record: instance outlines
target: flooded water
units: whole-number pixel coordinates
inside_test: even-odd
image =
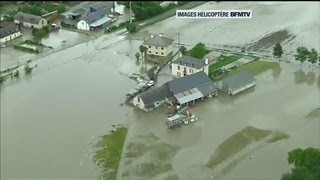
[[[92,150],[91,144],[95,142],[97,137],[107,132],[113,124],[123,123],[127,121],[124,116],[128,108],[118,106],[124,99],[125,92],[136,83],[119,73],[136,73],[140,69],[135,64],[135,59],[128,57],[131,45],[130,41],[123,41],[107,50],[95,50],[103,47],[106,42],[103,38],[92,42],[84,43],[41,59],[35,62],[39,65],[30,76],[23,76],[16,82],[7,81],[1,89],[1,179],[17,178],[68,179],[96,179],[98,174],[91,158]]]
[[[36,62],[38,66],[30,76],[22,76],[16,81],[7,80],[1,88],[1,179],[97,179],[99,175],[98,169],[92,161],[93,145],[99,136],[103,135],[111,129],[113,124],[129,123],[128,135],[123,153],[139,157],[130,161],[126,158],[122,159],[118,177],[148,177],[152,176],[164,179],[200,179],[218,178],[233,179],[237,178],[248,179],[279,179],[282,173],[290,170],[287,161],[287,152],[295,148],[320,147],[320,119],[317,114],[320,103],[319,71],[306,66],[302,66],[302,72],[299,64],[282,62],[278,66],[268,65],[268,70],[255,71],[256,87],[235,96],[229,96],[221,94],[217,97],[200,102],[190,109],[199,118],[198,122],[172,130],[167,129],[164,123],[166,116],[162,107],[150,113],[143,112],[135,108],[120,106],[127,91],[137,84],[125,75],[138,72],[142,65],[137,65],[135,56],[141,41],[126,39],[124,35],[110,34],[43,57],[39,56]],[[175,32],[183,28],[181,39],[187,43],[192,43],[204,40],[228,44],[245,44],[265,33],[280,28],[284,22],[266,13],[267,21],[275,20],[272,24],[258,23],[253,34],[243,28],[227,38],[217,35],[224,31],[229,36],[235,29],[234,22],[220,21],[210,24],[215,30],[203,37],[198,35],[207,28],[208,23],[202,22],[190,28],[188,20],[175,20],[171,18],[144,30],[159,32],[168,31]],[[215,167],[205,166],[220,146],[226,148],[235,144],[225,142],[232,137],[238,138],[243,136],[237,133],[248,127],[259,129],[263,132],[274,132],[263,137],[271,140],[258,139],[247,144],[241,144],[242,149],[220,159]],[[289,12],[298,8],[294,3],[266,5],[265,10],[277,14],[285,14],[281,9]],[[261,4],[235,3],[209,4],[215,9],[236,7],[263,9]],[[304,12],[315,13],[315,7],[306,3],[299,6]],[[57,47],[62,40],[71,41],[57,37],[46,41]],[[320,47],[315,37],[304,41],[316,48]],[[159,81],[163,82],[172,77],[162,71]],[[161,155],[166,155],[171,158],[158,161]],[[1,62],[3,56],[7,56],[6,52],[1,51]],[[262,16],[251,22],[256,23]],[[310,36],[302,34],[300,38]],[[241,26],[240,22],[235,26]],[[243,27],[249,24],[243,23]]]

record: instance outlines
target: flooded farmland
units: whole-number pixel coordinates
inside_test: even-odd
[[[124,35],[110,34],[37,59],[35,62],[38,66],[30,76],[22,76],[16,81],[7,80],[1,87],[1,179],[99,179],[100,170],[92,161],[93,145],[100,136],[106,134],[114,124],[129,124],[128,132],[123,151],[123,157],[118,174],[119,179],[128,179],[132,177],[141,179],[210,179],[279,179],[281,174],[290,170],[287,161],[287,152],[295,148],[320,147],[320,119],[319,115],[320,101],[319,69],[283,61],[266,63],[262,61],[242,67],[253,73],[256,79],[256,87],[235,96],[220,95],[197,104],[190,109],[200,119],[196,123],[172,130],[167,129],[164,123],[166,116],[162,107],[150,113],[143,112],[138,109],[120,105],[124,100],[126,92],[137,84],[126,76],[139,71],[142,65],[136,65],[135,56],[141,41],[127,39]],[[270,12],[278,13],[285,8],[290,11],[308,8],[307,13],[318,13],[316,6],[303,3],[298,6],[294,3],[282,4],[260,4],[238,3],[232,4],[223,2],[218,5],[207,3],[208,7],[215,9],[235,7],[258,9],[261,13],[258,20],[266,16],[265,22],[282,25],[284,20],[289,23],[295,23],[291,18],[276,19],[271,17]],[[212,42],[224,44],[249,44],[254,38],[258,39],[277,26],[258,24],[251,37],[244,30],[241,37],[235,33],[227,38],[216,35],[223,31],[230,36],[235,29],[232,22],[218,22],[211,25],[219,26],[206,36],[212,37]],[[182,29],[182,40],[186,43],[193,43],[203,40],[194,33],[204,29],[205,23],[201,22],[199,26],[187,27],[188,22],[180,21],[173,27],[175,20],[171,18],[141,31],[159,32]],[[309,38],[300,43],[319,49],[320,45],[316,38]],[[170,77],[167,69],[159,77],[161,82]],[[297,39],[309,37],[308,31],[297,35]],[[319,31],[315,31],[315,36],[319,37]],[[314,23],[311,18],[307,23]]]

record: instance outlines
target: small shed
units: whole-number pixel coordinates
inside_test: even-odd
[[[243,91],[254,86],[255,86],[255,78],[250,74],[246,71],[240,71],[240,72],[223,79],[222,82],[222,91],[230,95],[234,95]]]
[[[172,128],[180,125],[182,120],[185,119],[184,116],[178,115],[180,114],[176,114],[172,116],[167,118],[166,122],[165,122],[168,128]]]

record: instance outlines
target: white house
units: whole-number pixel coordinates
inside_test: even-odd
[[[2,21],[1,23],[0,21],[0,41],[2,44],[12,40],[21,36],[22,36],[22,34],[20,30],[19,26],[14,23]]]
[[[191,57],[187,56],[182,56],[172,63],[172,75],[179,77],[181,77],[192,74],[202,71],[206,74],[208,75],[209,73],[209,63],[208,59],[204,59],[204,60]]]
[[[148,48],[147,50],[147,54],[159,56],[166,56],[172,52],[173,51],[172,42],[175,40],[162,36],[164,35],[161,34],[157,35],[151,35],[151,37],[145,40],[143,44]]]
[[[108,14],[106,10],[97,10],[95,11],[91,11],[86,13],[80,20],[77,24],[77,29],[81,30],[85,30],[88,31],[96,29],[105,25],[111,22],[111,18],[110,18],[107,16]]]
[[[48,25],[48,23],[46,19],[40,16],[38,16],[21,12],[18,12],[15,17],[14,22],[23,26],[28,27],[39,29],[40,29]]]
[[[133,105],[145,111],[149,111],[154,109],[160,106],[165,102],[166,102],[166,98],[168,98],[172,96],[172,95],[167,85],[165,84],[161,86],[153,89],[150,89],[140,94],[133,99]]]

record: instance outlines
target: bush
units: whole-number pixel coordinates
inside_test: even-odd
[[[34,49],[26,47],[19,45],[13,45],[14,49],[15,49],[26,52],[35,53],[37,54],[41,52],[37,49]]]
[[[63,4],[56,5],[49,3],[48,2],[44,8],[45,10],[49,12],[58,11],[60,13],[61,13],[65,12],[67,8],[65,8],[67,7]]]
[[[42,39],[43,37],[48,36],[50,32],[50,28],[47,26],[45,27],[44,27],[40,29],[35,29],[35,27],[32,31],[32,33],[35,39],[38,40]]]
[[[126,29],[131,33],[137,32],[136,31],[136,24],[134,23],[130,23],[126,25]]]
[[[74,29],[76,28],[76,26],[71,24],[66,23],[63,21],[61,21],[61,25],[63,28],[67,28]]]
[[[208,50],[207,50],[204,44],[200,42],[201,43],[196,44],[190,51],[189,54],[190,52],[190,56],[192,56],[192,57],[201,59],[210,51]]]
[[[22,12],[31,14],[41,16],[43,13],[43,11],[41,7],[37,5],[24,5],[18,8],[20,12],[21,10]]]

